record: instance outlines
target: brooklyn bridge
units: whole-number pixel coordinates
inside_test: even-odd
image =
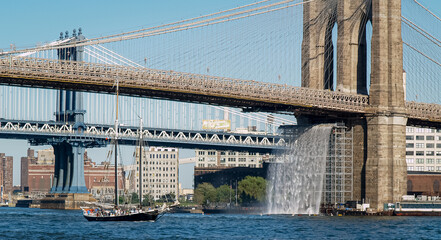
[[[0,80],[3,90],[0,129],[0,138],[25,139],[36,145],[53,145],[57,161],[52,192],[82,193],[86,191],[82,170],[84,149],[104,146],[109,143],[108,139],[116,135],[121,143],[132,146],[141,133],[153,145],[213,149],[228,149],[267,152],[284,147],[286,141],[282,136],[274,134],[258,135],[211,132],[192,128],[194,120],[237,110],[237,114],[250,116],[251,121],[257,120],[257,116],[268,118],[268,112],[278,116],[295,117],[298,124],[342,123],[353,134],[353,182],[352,195],[354,200],[369,199],[372,207],[383,210],[383,203],[399,201],[406,193],[405,126],[441,127],[440,85],[438,79],[441,73],[439,32],[432,32],[441,27],[441,20],[416,0],[336,0],[330,1],[264,0],[235,8],[176,22],[105,36],[85,38],[87,29],[63,33],[55,41],[28,48],[12,48],[0,52]],[[133,116],[133,108],[141,109],[149,116],[143,131],[138,131],[136,126],[111,124],[108,119],[115,119],[108,113],[116,110],[103,105],[114,105],[113,98],[116,88],[128,104],[126,112],[120,112],[122,121],[128,115]],[[153,102],[164,103],[173,117],[160,120],[159,106],[153,107]],[[169,124],[160,126],[161,120]],[[55,111],[55,120],[50,117]]]

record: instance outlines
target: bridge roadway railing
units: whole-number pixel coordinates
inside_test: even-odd
[[[0,82],[2,77],[23,78],[54,82],[65,82],[74,83],[85,87],[104,85],[113,86],[118,78],[120,86],[124,87],[178,92],[238,99],[243,99],[260,102],[282,104],[294,106],[316,108],[324,110],[360,113],[365,113],[369,103],[369,99],[367,95],[348,94],[334,91],[320,90],[270,83],[212,76],[171,71],[103,64],[45,59],[13,57],[0,57]],[[412,102],[406,102],[406,110],[409,118],[427,121],[441,122],[441,105]]]
[[[252,101],[275,104],[279,104],[297,107],[304,107],[335,111],[363,113],[368,103],[368,96],[364,95],[350,94],[340,92],[297,87],[287,85],[229,78],[162,70],[92,63],[31,58],[11,57],[0,58],[0,77],[21,78],[46,81],[49,87],[50,82],[67,83],[73,83],[77,86],[83,85],[85,91],[92,86],[113,86],[118,78],[120,87],[139,89],[149,89],[170,92],[174,92]]]
[[[437,104],[422,103],[412,102],[408,101],[407,103],[406,101],[406,108],[408,116],[408,118],[431,122],[441,122],[441,105]]]
[[[265,151],[285,149],[287,144],[282,136],[278,135],[250,134],[243,134],[228,132],[193,131],[170,129],[165,129],[151,128],[142,131],[143,139],[153,146],[180,146],[189,148],[218,149],[222,146],[226,149],[228,148],[245,150],[256,149],[259,151]],[[0,138],[33,139],[40,139],[40,143],[45,144],[43,139],[66,138],[78,139],[83,138],[94,142],[94,139],[103,140],[109,143],[116,137],[114,126],[104,125],[88,125],[83,131],[79,132],[73,129],[73,125],[50,121],[48,122],[33,122],[6,120],[0,120]],[[137,145],[137,142],[140,138],[140,133],[138,127],[120,126],[118,130],[117,138],[120,143],[128,145]]]

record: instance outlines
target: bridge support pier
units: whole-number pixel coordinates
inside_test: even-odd
[[[368,136],[367,140],[368,152],[366,166],[366,199],[370,202],[371,206],[382,212],[384,203],[393,203],[401,200],[401,196],[406,194],[407,174],[407,168],[405,160],[405,135],[407,118],[402,116],[369,116],[367,119],[367,128]]]
[[[54,173],[53,186],[51,190],[52,193],[88,193],[85,183],[84,172],[84,155],[85,149],[80,142],[76,142],[70,143],[64,141],[60,143],[56,143],[52,145],[54,149],[55,159],[55,168]]]
[[[353,199],[351,200],[364,201],[366,194],[365,195],[366,188],[366,180],[365,173],[366,169],[365,167],[367,156],[367,128],[365,119],[358,119],[360,120],[349,121],[346,126],[353,129],[353,141],[352,145],[353,149]]]

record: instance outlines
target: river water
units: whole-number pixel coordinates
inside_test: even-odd
[[[120,239],[253,239],[388,239],[441,239],[441,217],[350,217],[269,215],[212,215],[190,214],[167,214],[156,222],[88,222],[82,215],[81,211],[32,209],[24,208],[0,208],[0,239],[99,239],[103,240]]]

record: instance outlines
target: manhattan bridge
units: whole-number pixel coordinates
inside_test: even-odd
[[[86,148],[101,147],[110,143],[109,139],[117,135],[120,143],[134,146],[141,133],[149,145],[189,148],[222,149],[268,152],[284,148],[286,143],[282,136],[275,134],[243,134],[202,130],[199,126],[203,119],[221,119],[225,116],[232,120],[233,127],[253,125],[268,129],[268,125],[338,123],[351,130],[353,137],[353,182],[352,195],[354,199],[368,198],[375,207],[382,210],[382,203],[398,201],[406,190],[405,134],[406,126],[441,127],[440,89],[441,59],[441,18],[416,0],[334,0],[330,1],[314,0],[263,0],[254,3],[210,14],[179,21],[117,34],[95,37],[85,29],[61,33],[57,40],[29,48],[12,48],[0,51],[0,98],[3,103],[0,110],[0,138],[25,139],[36,145],[53,145],[56,158],[56,168],[53,192],[85,192],[85,186],[82,180],[83,154]],[[120,94],[119,124],[114,125],[116,111],[115,88]],[[144,119],[143,131],[138,130],[137,121],[140,117]],[[63,171],[71,173],[69,179],[60,175]]]

